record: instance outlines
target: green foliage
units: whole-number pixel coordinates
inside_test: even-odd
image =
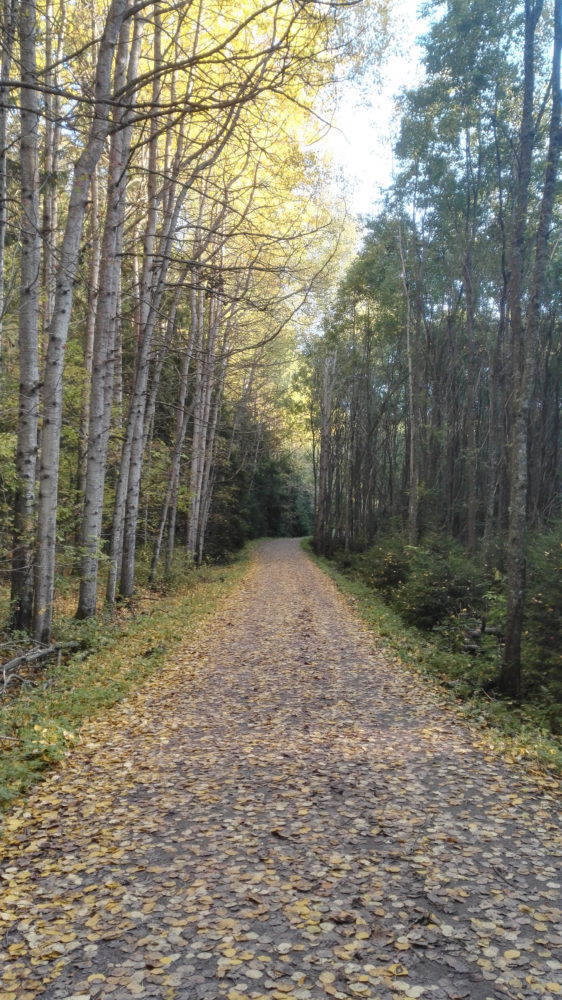
[[[3,529],[0,533],[0,567],[7,572],[10,563],[11,545],[10,529],[12,525],[12,516],[16,482],[16,478],[14,457],[16,448],[16,434],[9,432],[0,432],[0,522]]]
[[[468,557],[459,544],[438,534],[425,537],[419,546],[408,546],[398,531],[380,535],[375,544],[362,554],[337,553],[332,561],[339,569],[380,594],[399,616],[402,623],[432,634],[433,652],[423,655],[426,663],[435,662],[435,672],[441,672],[445,666],[454,679],[457,696],[470,699],[477,690],[493,691],[501,667],[502,643],[506,619],[506,600],[503,574],[495,570],[488,580],[482,567]],[[550,531],[536,534],[531,539],[528,551],[528,592],[523,649],[523,671],[526,703],[522,709],[532,729],[541,726],[547,731],[562,733],[562,524],[557,524]],[[507,730],[511,704],[496,701],[495,714],[502,716],[502,728]]]
[[[247,540],[265,537],[300,537],[309,533],[312,525],[312,492],[309,482],[308,462],[289,451],[280,450],[270,438],[267,431],[262,432],[262,446],[253,457],[253,464],[238,448],[229,448],[227,440],[222,441],[217,454],[217,475],[206,538],[205,549],[206,557],[212,561],[221,561],[240,549]]]
[[[486,589],[485,577],[474,562],[467,557],[460,546],[452,540],[436,536],[429,536],[420,547],[408,547],[409,569],[406,579],[401,582],[392,597],[393,603],[406,623],[429,631],[443,621],[447,616],[460,613],[468,609],[475,613],[483,609],[483,600]]]
[[[385,596],[390,598],[391,594],[396,588],[405,583],[411,572],[411,556],[407,549],[404,539],[399,533],[389,533],[383,535],[362,557],[360,565],[361,575],[365,583],[383,592]]]
[[[193,573],[178,591],[154,604],[152,599],[147,612],[105,623],[92,619],[80,622],[70,618],[57,622],[57,639],[80,638],[82,650],[66,662],[46,667],[35,680],[27,682],[16,696],[6,697],[0,704],[0,808],[23,794],[45,771],[63,758],[76,740],[82,721],[96,715],[127,695],[158,669],[163,657],[185,639],[186,631],[215,609],[222,597],[232,589],[245,570],[245,559],[241,556],[235,565]]]
[[[311,499],[302,480],[300,473],[290,455],[285,454],[278,457],[266,456],[256,470],[249,503],[252,537],[270,536],[297,537],[308,534],[312,521]]]
[[[406,623],[430,631],[453,615],[483,613],[486,584],[483,572],[466,555],[460,546],[452,540],[439,535],[428,535],[419,546],[409,546],[399,532],[390,532],[380,536],[375,544],[359,557],[355,557],[351,566],[366,584],[381,592],[387,601],[393,605]]]
[[[536,762],[552,771],[562,772],[562,741],[551,732],[551,718],[546,705],[540,702],[519,705],[491,695],[484,689],[493,671],[488,661],[444,648],[440,631],[429,633],[407,625],[395,610],[388,605],[381,594],[355,575],[349,576],[338,572],[331,561],[315,557],[317,562],[332,578],[353,603],[354,607],[381,642],[390,664],[397,656],[402,663],[434,684],[443,697],[454,702],[459,713],[477,725],[483,732],[482,739],[486,745],[499,749],[512,760],[532,765]]]
[[[550,531],[534,535],[531,539],[528,551],[528,566],[527,570],[528,592],[525,620],[525,635],[523,648],[525,669],[525,683],[527,688],[550,700],[552,721],[558,732],[562,732],[562,523],[557,523]]]

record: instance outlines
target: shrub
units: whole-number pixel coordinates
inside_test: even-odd
[[[523,652],[526,686],[538,692],[548,690],[552,703],[562,703],[562,524],[558,523],[549,531],[531,536],[527,555],[527,582],[528,586],[525,619],[525,627]]]
[[[410,557],[403,539],[399,534],[388,534],[381,537],[361,558],[359,565],[360,575],[365,583],[382,592],[384,596],[391,597],[393,591],[407,580],[410,570]]]
[[[353,551],[346,551],[342,549],[336,549],[333,554],[332,560],[340,571],[345,572],[360,572],[360,569],[363,556]]]
[[[486,582],[483,573],[473,561],[468,558],[460,546],[452,540],[430,535],[421,546],[406,548],[409,555],[409,572],[407,577],[398,587],[392,596],[392,602],[406,623],[430,631],[448,616],[467,611],[477,614],[482,611]]]

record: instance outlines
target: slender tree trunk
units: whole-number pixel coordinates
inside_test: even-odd
[[[208,430],[206,442],[201,489],[200,515],[198,529],[196,556],[197,565],[201,565],[203,559],[205,538],[211,507],[214,482],[214,465],[217,427],[221,411],[226,373],[226,363],[225,359],[226,334],[222,346],[223,361],[219,363],[219,375],[214,381],[214,386],[211,412],[208,418]]]
[[[201,565],[203,560],[205,539],[212,503],[214,480],[214,469],[216,433],[222,402],[223,387],[221,383],[216,389],[207,442],[201,490],[200,519],[198,529],[196,560],[197,566]]]
[[[5,250],[8,221],[7,160],[7,131],[9,92],[8,88],[0,87],[0,376],[3,369],[3,330],[5,307]],[[2,7],[2,53],[0,61],[0,72],[3,79],[9,79],[16,22],[16,6],[17,0],[3,0]]]
[[[548,257],[549,232],[551,226],[562,140],[560,69],[562,46],[562,0],[555,0],[551,111],[549,143],[537,233],[529,299],[525,317],[524,336],[518,327],[521,320],[521,300],[516,304],[514,335],[519,338],[512,420],[512,433],[510,453],[510,501],[507,552],[507,606],[506,640],[501,681],[503,689],[513,698],[519,699],[521,695],[521,648],[525,592],[525,548],[527,528],[528,486],[528,448],[530,411],[535,380],[540,314]],[[526,33],[534,35],[536,24],[534,7]]]
[[[111,138],[108,173],[107,207],[102,246],[100,290],[94,328],[92,372],[87,439],[88,443],[81,532],[82,555],[80,589],[77,618],[85,618],[95,616],[107,453],[112,413],[115,347],[118,313],[126,193],[127,169],[131,140],[131,128],[125,126],[125,116],[119,110],[114,116],[117,127]],[[127,70],[129,25],[125,23],[122,27],[115,68],[115,90],[119,90],[126,78],[136,75],[140,46],[140,32],[136,23]]]
[[[204,309],[205,293],[204,289],[198,289],[192,297],[192,321],[198,332],[198,348],[195,378],[193,422],[193,434],[191,448],[188,526],[186,550],[190,559],[195,562],[197,547],[197,534],[201,496],[200,487],[203,471],[204,452],[206,432],[205,419],[205,400],[210,373],[208,371],[209,358],[208,347],[204,343]]]
[[[144,451],[148,448],[148,443],[152,440],[158,396],[163,369],[175,333],[177,312],[181,297],[186,274],[184,270],[179,277],[178,282],[168,309],[166,325],[163,341],[158,351],[157,356],[153,364],[153,369],[150,381],[150,389],[146,411]]]
[[[58,202],[59,186],[57,176],[61,132],[60,109],[60,98],[58,94],[46,92],[44,96],[45,108],[45,124],[43,166],[43,200],[42,223],[43,261],[42,281],[43,285],[42,340],[46,341],[54,306],[57,258]],[[55,26],[54,4],[51,0],[47,0],[45,12],[45,60],[47,68],[44,79],[46,87],[56,89],[57,81],[57,70],[53,66],[58,66],[62,60],[63,40],[64,8],[61,4],[59,12],[63,23]]]
[[[418,425],[417,386],[416,351],[413,334],[412,311],[407,275],[402,230],[400,226],[399,237],[399,249],[401,261],[401,274],[405,300],[406,316],[406,351],[408,378],[408,533],[409,545],[416,545],[418,541],[419,525],[419,448],[418,441],[419,429]]]
[[[323,359],[321,408],[320,419],[320,448],[318,466],[318,500],[315,530],[315,544],[317,551],[321,554],[329,554],[331,543],[330,518],[331,514],[331,496],[330,481],[332,422],[332,399],[337,359],[335,354]]]
[[[62,418],[64,358],[71,316],[85,212],[92,175],[101,155],[110,124],[107,96],[111,90],[112,67],[114,55],[127,6],[127,0],[112,0],[99,46],[95,85],[95,103],[92,122],[86,145],[75,166],[57,277],[53,314],[49,329],[43,388],[43,417],[38,514],[38,536],[35,583],[34,635],[38,641],[48,642],[51,634],[54,590],[60,437]]]
[[[502,515],[501,491],[500,487],[505,475],[504,459],[508,449],[505,436],[506,413],[505,396],[505,378],[506,370],[505,347],[509,286],[508,259],[508,249],[504,206],[505,198],[502,176],[501,150],[495,116],[494,121],[494,142],[497,173],[498,201],[498,223],[501,236],[501,277],[502,281],[499,305],[499,317],[493,354],[490,362],[488,418],[489,438],[489,465],[488,488],[482,548],[483,560],[488,565],[490,561],[494,535],[502,533],[505,521]]]
[[[181,458],[189,419],[191,411],[186,405],[193,348],[193,328],[190,326],[190,333],[183,358],[182,365],[178,406],[176,416],[176,426],[174,446],[171,459],[167,488],[150,568],[149,583],[154,584],[160,558],[162,544],[169,515],[173,512],[173,519],[175,523],[174,500],[177,505],[177,495],[180,476]],[[170,524],[169,531],[172,531],[172,516],[170,516]],[[173,556],[173,539],[171,547]]]
[[[166,224],[166,230],[159,244],[159,265],[156,285],[151,292],[149,310],[143,327],[141,343],[137,360],[136,375],[129,418],[130,431],[129,436],[130,443],[128,465],[127,491],[125,501],[121,569],[119,591],[122,598],[129,598],[133,595],[136,545],[136,536],[144,444],[144,426],[146,407],[148,399],[148,381],[153,334],[164,292],[172,245],[187,190],[184,186],[177,194],[173,212]]]
[[[84,367],[86,375],[82,400],[78,457],[78,488],[79,498],[85,497],[86,489],[86,476],[91,390],[91,384],[94,347],[94,339],[100,281],[100,269],[102,254],[102,242],[100,236],[99,220],[100,204],[97,172],[94,171],[91,187],[91,218],[90,231],[91,255],[88,285],[88,306],[84,345]]]
[[[17,484],[15,503],[13,564],[11,595],[13,628],[27,631],[31,628],[33,611],[33,550],[39,395],[39,356],[40,241],[39,224],[39,172],[38,149],[39,104],[37,91],[32,88],[37,83],[36,68],[36,45],[37,29],[35,0],[21,0],[19,14],[20,57],[23,86],[21,92],[21,134],[20,147],[22,212],[21,235],[21,288],[19,320],[20,383],[16,467]]]
[[[477,440],[476,387],[477,382],[475,348],[475,305],[472,268],[472,252],[468,249],[465,260],[464,277],[466,304],[467,371],[466,403],[467,477],[467,548],[472,555],[476,552],[477,540]]]
[[[138,308],[136,328],[138,339],[133,390],[126,425],[116,490],[111,538],[110,561],[106,595],[106,601],[109,606],[114,604],[119,577],[123,575],[123,559],[127,565],[127,572],[134,571],[134,555],[136,538],[131,536],[131,516],[128,525],[128,553],[124,555],[129,483],[132,464],[137,461],[139,481],[143,438],[143,421],[146,403],[152,332],[156,317],[152,318],[153,296],[156,266],[154,254],[156,242],[159,200],[157,183],[158,172],[158,121],[153,117],[150,127],[150,136],[148,146],[147,217],[143,240],[142,274],[137,275],[138,291]],[[162,30],[160,13],[155,15],[154,55],[154,66],[158,68],[161,64],[161,48]],[[156,76],[152,90],[152,100],[155,105],[159,103],[161,90],[161,81]],[[136,536],[136,517],[133,531]]]

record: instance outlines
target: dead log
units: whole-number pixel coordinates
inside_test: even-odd
[[[19,667],[49,659],[53,655],[80,648],[81,643],[74,640],[69,642],[56,643],[48,646],[36,647],[23,654],[22,654],[3,664],[1,668],[3,675],[3,692],[7,688],[9,679]]]

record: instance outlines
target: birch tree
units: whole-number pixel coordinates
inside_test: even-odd
[[[3,366],[3,327],[6,304],[5,299],[5,257],[6,235],[8,223],[7,157],[8,151],[8,113],[9,91],[7,87],[0,86],[0,374]],[[0,62],[0,71],[2,80],[9,79],[16,25],[16,0],[3,0],[1,11],[2,16],[1,25],[3,40]]]
[[[39,101],[36,89],[37,81],[36,47],[37,35],[36,7],[34,0],[21,0],[19,10],[19,35],[22,84],[21,98],[21,137],[20,141],[22,212],[21,235],[21,285],[19,319],[19,364],[20,372],[18,434],[16,456],[17,486],[14,521],[14,545],[11,598],[13,627],[26,631],[31,627],[33,608],[33,552],[36,464],[39,409],[39,307],[40,283],[39,167]]]
[[[100,290],[94,320],[86,470],[84,490],[84,506],[81,528],[82,559],[79,602],[77,616],[81,618],[90,617],[96,613],[97,575],[99,560],[99,543],[102,525],[104,490],[108,440],[110,431],[113,397],[114,366],[118,317],[118,300],[124,231],[127,167],[131,144],[131,129],[127,121],[128,112],[116,108],[113,115],[114,125],[109,154],[107,204],[103,238],[101,248]],[[136,76],[140,46],[140,22],[136,18],[132,42],[129,43],[129,22],[122,25],[115,66],[114,89],[119,90],[127,79]]]
[[[109,100],[114,56],[127,7],[127,0],[111,0],[97,56],[93,116],[86,143],[75,165],[58,268],[53,313],[49,329],[43,384],[43,419],[39,476],[38,527],[35,585],[34,631],[36,640],[48,643],[51,634],[54,591],[59,460],[62,413],[62,381],[64,366],[64,356],[72,310],[78,259],[86,207],[92,176],[103,149],[110,125],[110,109]]]

